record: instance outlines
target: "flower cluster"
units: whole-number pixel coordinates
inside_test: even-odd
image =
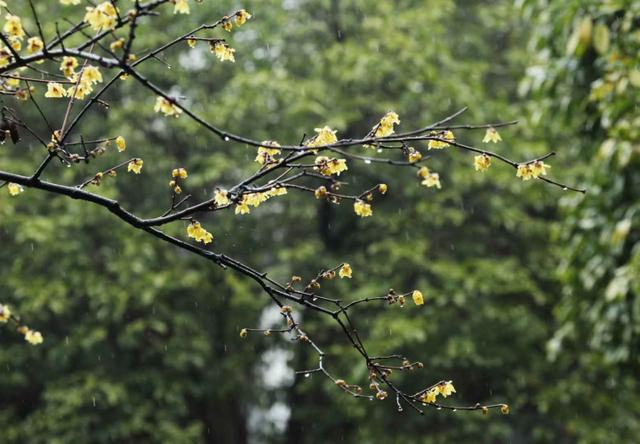
[[[427,187],[437,187],[439,190],[441,187],[441,182],[440,184],[439,174],[434,172],[430,172],[429,168],[423,165],[418,171],[417,175],[423,179],[421,184]]]
[[[263,145],[258,148],[257,154],[255,160],[257,162],[261,165],[269,165],[277,163],[278,159],[275,157],[281,153],[280,146],[278,142],[272,141],[263,141],[262,143]]]
[[[112,30],[116,27],[118,15],[113,3],[109,1],[106,1],[94,7],[87,7],[84,19],[91,27],[95,32]]]
[[[228,196],[228,191],[223,189],[217,189],[214,193],[214,201],[216,206],[219,207],[225,206],[230,204],[232,202],[231,201]]]
[[[356,199],[353,206],[354,208],[354,212],[359,216],[365,218],[363,217],[368,217],[372,216],[373,212],[370,204],[367,203],[360,199]]]
[[[276,186],[264,192],[256,192],[244,194],[236,204],[235,213],[241,215],[250,213],[250,207],[257,207],[264,202],[273,197],[287,194],[286,188],[281,186]]]
[[[444,131],[433,131],[429,134],[438,139],[433,139],[429,140],[428,145],[428,150],[435,149],[443,149],[449,146],[451,142],[455,141],[455,138],[453,132],[449,130]],[[438,140],[443,139],[445,140]]]
[[[542,161],[536,161],[524,164],[518,164],[517,169],[516,176],[520,178],[524,181],[537,178],[542,175],[547,175],[547,169],[552,168]]]
[[[223,41],[217,40],[210,42],[210,50],[219,60],[223,62],[229,60],[227,61],[235,62],[235,55],[234,57],[235,50]]]
[[[456,391],[451,381],[445,381],[428,390],[422,395],[420,399],[423,403],[427,404],[431,404],[436,402],[437,395],[441,395],[444,399],[445,398],[456,392]]]
[[[316,136],[307,141],[306,146],[309,147],[317,147],[334,144],[338,141],[336,134],[337,130],[332,130],[330,127],[326,126],[321,128],[315,128]]]
[[[331,158],[324,156],[319,156],[315,159],[315,163],[314,170],[318,171],[322,174],[326,176],[337,175],[339,176],[342,172],[348,170],[348,167],[345,159],[339,159]]]
[[[18,324],[17,332],[23,334],[26,341],[33,345],[37,345],[43,343],[43,337],[41,333],[37,331],[31,329],[25,325],[21,325],[19,321],[12,314],[10,308],[6,305],[0,303],[0,323],[6,323],[10,320]]]
[[[187,228],[187,233],[190,238],[194,238],[198,242],[202,242],[205,244],[211,243],[213,240],[213,235],[203,228],[200,223],[196,221],[192,221]]]
[[[21,20],[18,16],[11,14],[7,14],[5,17],[6,21],[3,27],[3,32],[8,35],[11,46],[15,51],[20,51],[22,47],[22,42],[26,34],[23,28]]]
[[[394,134],[394,124],[399,124],[400,122],[398,114],[392,111],[388,111],[381,119],[377,125],[373,129],[373,135],[377,138],[390,136],[390,135]]]
[[[172,180],[169,182],[169,186],[173,189],[174,194],[181,194],[182,190],[179,184],[179,180],[185,180],[188,176],[186,169],[182,168],[172,169]]]

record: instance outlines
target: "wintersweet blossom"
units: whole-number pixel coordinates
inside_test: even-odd
[[[490,167],[491,163],[491,157],[485,154],[480,154],[482,155],[476,155],[474,158],[474,167],[476,171],[485,171]]]
[[[496,129],[491,127],[487,129],[484,137],[482,141],[484,143],[488,143],[490,142],[497,143],[503,140],[502,139],[500,135]]]
[[[128,165],[127,170],[128,172],[132,172],[135,174],[140,174],[144,163],[142,159],[137,158],[132,160],[131,160]]]
[[[453,132],[449,130],[444,131],[432,131],[429,136],[438,137],[439,139],[443,139],[446,141],[440,140],[429,140],[428,145],[428,150],[435,149],[443,149],[451,145],[447,141],[453,142],[455,139]]]
[[[198,242],[202,242],[205,244],[211,243],[213,240],[213,235],[203,228],[199,222],[193,221],[187,228],[187,233],[190,238],[194,238]]]
[[[340,278],[352,278],[352,269],[349,263],[344,263],[341,267],[338,274]]]
[[[359,199],[357,199],[354,203],[354,212],[359,216],[365,218],[363,217],[368,217],[372,216],[372,210],[371,205]]]

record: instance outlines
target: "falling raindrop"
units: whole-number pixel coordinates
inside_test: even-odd
[[[439,407],[438,405],[437,410],[442,410],[442,407]]]
[[[310,373],[306,373],[305,372],[304,377],[307,378],[311,377],[311,374]]]
[[[369,159],[365,159],[364,162],[366,164],[371,164],[371,160]]]
[[[224,141],[227,142],[230,140],[228,136],[224,136]]]
[[[93,407],[96,407],[96,400],[95,395],[92,399],[93,405]]]
[[[370,396],[369,399],[370,401],[374,401],[374,397],[372,396]]]
[[[453,413],[457,412],[457,409],[453,409],[452,412],[455,412]]]
[[[383,152],[382,148],[378,148],[377,151],[378,153],[382,153]]]
[[[566,186],[562,188],[563,191],[567,191],[568,190],[568,186],[567,188]]]

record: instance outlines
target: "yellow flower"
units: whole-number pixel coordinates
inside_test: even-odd
[[[438,389],[441,395],[445,398],[456,392],[456,391],[452,383],[452,381],[447,381],[443,383],[438,385]]]
[[[21,51],[22,47],[22,43],[20,39],[16,37],[9,37],[10,44],[13,49],[17,52]]]
[[[273,197],[278,196],[285,195],[287,194],[287,190],[285,187],[281,186],[277,186],[270,189],[263,194],[265,194],[269,197]]]
[[[422,159],[422,154],[418,151],[413,148],[414,147],[409,147],[408,150],[408,159],[410,163],[414,163],[417,162]]]
[[[88,66],[83,69],[82,76],[82,82],[89,82],[90,84],[99,83],[103,82],[103,78],[101,73],[97,67],[92,66]]]
[[[501,404],[501,413],[505,415],[509,414],[509,406],[507,404],[503,404],[502,406]]]
[[[262,193],[249,193],[245,195],[243,199],[246,204],[250,206],[257,207],[266,200],[267,200],[267,197]]]
[[[248,336],[248,332],[246,328],[244,328],[240,330],[239,336],[244,339],[245,338]]]
[[[126,141],[124,137],[120,136],[118,136],[115,141],[116,143],[117,148],[119,152],[122,152],[126,150]]]
[[[399,124],[400,122],[398,114],[392,111],[388,111],[381,119],[377,125],[373,128],[375,131],[374,136],[377,138],[391,136],[394,132],[394,124]]]
[[[83,100],[86,96],[91,93],[93,88],[90,83],[82,82],[69,88],[68,88],[66,93],[68,97],[72,97],[79,100]]]
[[[269,164],[277,162],[276,156],[282,152],[277,147],[281,146],[277,142],[273,141],[264,141],[262,146],[259,147],[255,161],[262,165]]]
[[[245,22],[253,16],[243,8],[236,13],[235,17],[235,21],[238,26],[244,25],[242,24],[247,23]]]
[[[521,178],[524,181],[529,180],[533,177],[532,175],[532,171],[530,165],[526,164],[518,164],[517,169],[516,176]]]
[[[450,141],[454,141],[455,139],[454,134],[448,130],[443,132],[433,131],[429,134],[432,136],[437,137],[440,139],[444,139]],[[450,145],[449,143],[439,140],[429,140],[428,145],[428,150],[435,149],[443,149]]]
[[[414,290],[412,293],[412,299],[415,304],[419,306],[424,304],[424,300],[423,295],[419,290]]]
[[[22,26],[21,20],[17,15],[7,14],[5,17],[6,21],[4,26],[3,31],[10,36],[20,39],[24,38],[25,34],[24,30]]]
[[[162,112],[166,116],[174,116],[177,118],[182,113],[182,109],[181,109],[176,105],[163,97],[159,96],[156,100],[156,103],[154,107],[154,112]]]
[[[368,217],[372,216],[372,212],[371,205],[359,199],[357,199],[354,204],[354,212],[359,216],[365,218],[363,217]]]
[[[537,161],[532,164],[531,169],[531,173],[533,177],[537,178],[541,175],[546,175],[547,171],[546,170],[552,166],[546,164],[542,161]]]
[[[8,183],[7,187],[11,196],[16,196],[23,192],[24,190],[22,186],[18,184],[12,183]]]
[[[238,215],[250,214],[250,209],[247,203],[247,199],[243,196],[241,201],[239,201],[236,205],[235,210],[235,214]]]
[[[45,93],[45,97],[48,98],[62,98],[66,96],[66,91],[63,86],[59,83],[55,82],[48,82],[47,87],[47,92]]]
[[[123,48],[124,48],[125,40],[122,38],[119,39],[115,41],[110,44],[110,50],[113,52],[115,52]]]
[[[29,329],[25,332],[25,340],[31,344],[33,345],[37,345],[43,342],[43,338],[40,332]]]
[[[60,71],[62,71],[66,78],[70,78],[74,77],[75,72],[74,71],[78,64],[78,60],[74,57],[64,56],[62,62],[60,66]]]
[[[87,7],[84,21],[90,24],[90,25],[94,31],[104,31],[114,29],[117,22],[117,13],[115,8],[110,1],[106,1],[95,7]]]
[[[60,3],[63,5],[76,5],[80,4],[81,0],[60,0]]]
[[[182,168],[172,169],[172,177],[177,178],[186,179],[188,176],[186,169]]]
[[[182,14],[189,14],[190,12],[190,8],[188,2],[188,0],[175,0],[174,13],[175,14],[179,13]]]
[[[8,48],[4,47],[0,47],[0,68],[4,67],[8,65],[12,59],[12,55]]]
[[[325,156],[320,156],[316,158],[315,163],[314,170],[320,171],[320,173],[326,176],[330,176],[334,174],[339,176],[342,172],[348,170],[348,167],[345,159],[339,159],[329,158]]]
[[[424,179],[425,178],[430,174],[428,167],[424,166],[420,168],[417,173],[418,176]]]
[[[378,190],[381,194],[385,195],[388,189],[388,188],[387,184],[383,183],[382,183],[378,185]]]
[[[205,244],[211,243],[213,239],[213,235],[203,228],[199,222],[193,221],[187,228],[187,233],[190,238],[194,238],[198,242],[202,242]]]
[[[529,180],[533,178],[537,178],[541,175],[546,175],[547,171],[546,171],[550,166],[541,161],[537,161],[527,164],[519,164],[517,167],[517,171],[516,176],[520,178],[525,181]]]
[[[314,130],[317,134],[305,144],[310,147],[316,147],[333,144],[337,142],[336,131],[327,126],[320,128],[315,128]]]
[[[483,143],[487,143],[491,142],[496,143],[502,141],[501,137],[497,130],[494,128],[488,128],[482,141]]]
[[[340,278],[352,278],[352,269],[349,263],[344,263],[341,267],[338,274]]]
[[[424,403],[430,404],[435,402],[438,394],[438,391],[435,389],[430,389],[422,395],[421,400]]]
[[[327,193],[327,190],[325,186],[319,186],[314,192],[314,194],[317,199],[320,199],[326,197]]]
[[[476,155],[474,158],[474,167],[476,171],[485,171],[490,167],[491,163],[491,157],[485,154],[481,154],[483,155]]]
[[[44,47],[44,44],[40,37],[32,37],[28,39],[27,44],[27,50],[29,54],[30,54],[41,51]]]
[[[136,174],[140,174],[143,164],[143,160],[138,158],[136,158],[129,162],[127,169],[128,172],[132,172]]]
[[[0,322],[5,323],[10,319],[11,315],[11,311],[7,305],[1,305],[0,303]]]
[[[220,61],[224,62],[224,61],[228,60],[235,63],[235,56],[234,58],[235,49],[231,48],[225,43],[221,41],[210,42],[210,49]]]
[[[226,190],[219,190],[219,189],[214,192],[214,201],[217,207],[224,206],[230,204],[230,200],[228,197],[228,191]]]
[[[438,173],[429,173],[428,175],[424,177],[424,180],[420,183],[423,185],[427,187],[437,187],[439,190],[441,187],[441,185]]]
[[[223,29],[227,31],[227,32],[231,32],[233,27],[233,24],[229,20],[225,20],[222,24]],[[226,18],[228,18],[227,16]]]

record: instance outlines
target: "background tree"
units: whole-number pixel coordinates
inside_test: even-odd
[[[555,415],[565,416],[568,432],[581,442],[633,441],[640,430],[640,426],[633,412],[638,410],[637,386],[639,333],[637,319],[639,306],[638,185],[638,143],[640,135],[636,110],[640,85],[639,57],[640,33],[638,26],[640,3],[632,1],[582,1],[525,3],[525,13],[538,18],[531,44],[538,50],[538,57],[523,84],[524,88],[534,93],[536,106],[535,119],[548,135],[560,141],[568,155],[590,159],[577,170],[590,185],[590,199],[576,200],[568,196],[562,200],[564,222],[557,227],[556,239],[569,246],[561,254],[560,278],[565,285],[562,297],[554,307],[557,329],[549,344],[549,353],[566,377],[548,394],[549,409]],[[577,404],[581,415],[568,414]]]

